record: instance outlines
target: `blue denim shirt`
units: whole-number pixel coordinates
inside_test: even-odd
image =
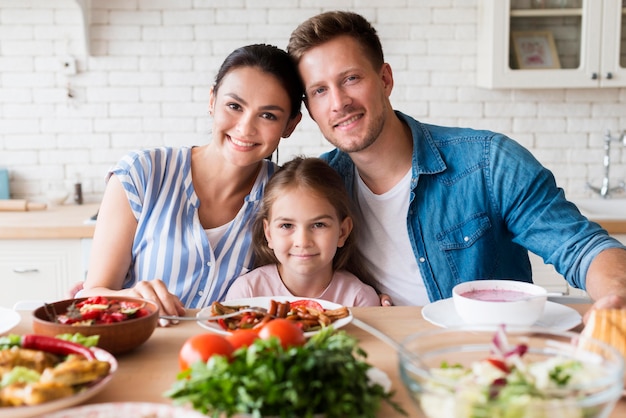
[[[540,256],[551,265],[574,287],[584,289],[587,270],[594,257],[604,249],[612,247],[626,248],[597,224],[584,217],[573,203],[566,200],[562,189],[557,186],[553,175],[534,158],[530,152],[510,138],[494,132],[424,124],[396,110],[397,116],[410,127],[413,139],[411,190],[407,225],[413,251],[431,301],[450,297],[453,286],[461,282],[478,279],[507,279],[533,281],[527,249]],[[348,154],[336,149],[321,156],[343,176],[348,192],[355,198],[354,178],[354,165]]]

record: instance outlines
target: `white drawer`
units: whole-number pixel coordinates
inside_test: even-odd
[[[82,251],[80,239],[62,239],[60,240],[10,240],[0,241],[0,286],[3,290],[0,294],[0,306],[11,307],[16,301],[28,299],[37,299],[47,301],[59,300],[65,298],[71,285],[83,279]]]

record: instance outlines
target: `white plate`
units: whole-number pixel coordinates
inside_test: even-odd
[[[279,296],[273,296],[269,297],[259,297],[240,299],[234,299],[222,302],[223,305],[238,306],[244,305],[269,309],[271,300],[279,302],[302,300],[311,300],[319,303],[325,309],[337,309],[342,307],[342,305],[331,302],[325,300],[299,297]],[[228,335],[229,331],[223,330],[216,322],[198,321],[198,324],[204,328],[222,335]],[[339,319],[332,324],[334,329],[338,329],[346,325],[352,321],[353,318],[351,310],[349,316]],[[211,315],[211,308],[207,307],[198,312],[196,316],[206,316]],[[307,338],[317,333],[318,331],[304,332],[304,334]]]
[[[582,319],[580,314],[572,308],[555,302],[547,301],[542,315],[534,325],[557,331],[564,331],[572,329],[581,323]],[[445,328],[465,325],[464,321],[459,317],[455,309],[452,298],[448,298],[431,303],[423,307],[422,312],[423,318],[435,325]]]
[[[98,360],[108,361],[111,365],[109,374],[84,390],[74,395],[38,405],[33,406],[15,407],[0,407],[0,418],[13,418],[40,417],[44,414],[49,412],[56,411],[73,406],[85,401],[100,392],[111,380],[118,366],[118,364],[114,356],[108,352],[99,348],[92,348]]]
[[[12,329],[21,321],[21,317],[19,313],[14,310],[2,307],[0,307],[0,335],[8,332]]]
[[[120,402],[118,403],[104,403],[81,406],[45,415],[40,418],[81,418],[85,417],[94,418],[142,417],[159,418],[205,418],[207,416],[193,410],[181,407],[177,407],[167,404],[132,402]]]

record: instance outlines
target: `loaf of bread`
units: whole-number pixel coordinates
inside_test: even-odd
[[[608,343],[617,349],[626,358],[626,309],[595,309],[591,311],[588,321],[581,335],[593,338]]]

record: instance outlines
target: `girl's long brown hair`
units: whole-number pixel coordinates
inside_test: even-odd
[[[335,208],[339,220],[342,221],[349,216],[353,221],[353,228],[343,247],[338,248],[333,260],[333,271],[342,270],[347,270],[369,285],[374,285],[373,277],[362,254],[357,247],[358,227],[354,214],[352,203],[340,175],[323,160],[318,158],[312,158],[297,157],[283,165],[271,178],[266,186],[261,206],[256,216],[253,228],[253,246],[255,254],[255,267],[279,263],[272,250],[268,247],[264,232],[263,221],[269,219],[269,214],[273,204],[277,198],[292,188],[299,187],[307,189],[316,195],[326,199]]]

